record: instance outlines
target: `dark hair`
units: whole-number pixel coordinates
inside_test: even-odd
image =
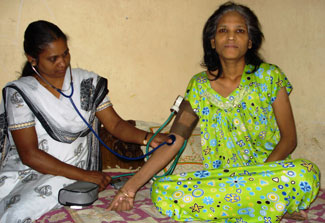
[[[263,60],[259,54],[258,51],[262,43],[264,36],[261,30],[259,22],[257,17],[252,10],[245,6],[231,2],[226,2],[217,9],[210,17],[207,21],[204,27],[203,32],[203,40],[204,56],[202,66],[207,68],[209,71],[213,71],[218,70],[218,74],[215,79],[219,78],[222,73],[222,68],[219,57],[215,49],[212,48],[211,43],[211,39],[215,38],[217,26],[220,19],[224,14],[231,11],[235,11],[244,17],[247,26],[249,39],[252,41],[252,47],[246,52],[245,59],[245,64],[251,64],[255,66],[254,70],[251,72],[255,72],[263,61]]]
[[[43,20],[39,20],[29,24],[25,31],[24,38],[24,48],[25,54],[30,56],[36,59],[38,59],[39,54],[43,51],[48,44],[56,40],[61,39],[67,41],[67,36],[61,31],[59,27],[52,23]],[[30,76],[34,74],[34,72],[31,67],[31,64],[27,61],[24,66],[22,72],[22,76]]]

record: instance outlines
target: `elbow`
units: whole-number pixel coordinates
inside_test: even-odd
[[[173,134],[175,136],[175,140],[173,144],[172,146],[171,144],[172,149],[178,152],[184,144],[185,140],[183,137],[177,134],[173,133],[170,134]]]
[[[287,146],[290,151],[291,154],[296,148],[297,146],[297,137],[294,137],[289,140],[288,141],[288,145]]]
[[[283,147],[287,149],[285,150],[288,151],[290,153],[292,153],[295,149],[297,146],[297,136],[295,131],[292,131],[288,132],[281,132],[280,135],[280,140],[282,145],[283,143]]]
[[[27,166],[31,167],[33,166],[33,162],[34,158],[33,158],[32,154],[31,154],[27,152],[28,153],[24,152],[26,153],[19,153],[19,157],[20,157],[22,163]]]
[[[296,149],[297,145],[297,140],[294,140],[291,145],[292,151],[292,152]]]
[[[32,162],[30,158],[23,156],[19,157],[21,158],[21,162],[25,165],[27,166],[31,166]]]
[[[168,153],[169,155],[170,156],[175,157],[176,155],[182,147],[184,145],[184,141],[185,141],[183,137],[178,135],[174,133],[172,133],[175,137],[175,139],[173,143],[172,144],[168,144],[163,148],[165,149],[159,149],[161,153]]]

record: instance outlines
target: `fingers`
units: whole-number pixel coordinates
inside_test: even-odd
[[[160,133],[157,135],[159,140],[161,141],[165,141],[169,139],[168,134],[164,133]]]
[[[105,190],[107,185],[103,184],[99,185],[99,192],[103,191],[104,190]]]
[[[121,193],[118,193],[115,197],[113,201],[107,209],[109,211],[127,211],[132,209],[133,207],[134,198],[128,197],[127,197]]]
[[[103,189],[107,189],[106,188],[111,181],[113,179],[111,177],[105,174],[103,180]]]
[[[114,208],[116,204],[116,201],[117,197],[114,198],[114,199],[107,209],[108,211],[115,210]]]
[[[123,210],[122,204],[123,202],[122,197],[116,197],[112,203],[110,205],[107,210],[110,211],[118,211],[125,210],[124,208]]]
[[[105,175],[105,180],[107,182],[105,182],[107,186],[111,181],[113,179],[108,175]]]
[[[127,210],[131,210],[133,207],[133,199],[126,199],[125,202],[125,207],[126,205],[125,209]]]
[[[99,191],[102,191],[106,189],[107,185],[111,182],[112,178],[108,175],[107,175],[104,173],[102,173],[102,178],[99,185]]]
[[[160,144],[169,140],[169,139],[168,135],[170,134],[164,133],[158,133],[154,138],[152,141],[153,142],[157,142],[155,143]],[[151,139],[154,134],[153,133],[149,133],[148,139]]]
[[[123,197],[120,197],[116,204],[114,206],[113,210],[120,211],[127,211],[132,209],[133,205],[132,206],[133,201],[131,201],[131,199]]]
[[[161,133],[158,134],[158,136],[157,134],[153,140],[152,139],[151,146],[154,148],[158,146],[162,143],[166,142],[170,143],[172,142],[170,138],[169,138],[167,134]]]
[[[117,194],[110,205],[109,206],[107,210],[110,210],[108,211],[113,210],[117,210],[117,208],[119,205],[119,201],[120,197],[119,194]]]

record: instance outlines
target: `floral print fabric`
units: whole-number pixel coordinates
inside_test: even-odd
[[[227,98],[222,97],[212,89],[208,80],[205,72],[199,73],[192,78],[187,89],[186,96],[195,112],[199,115],[201,128],[201,141],[203,153],[203,161],[206,169],[215,169],[221,167],[227,167],[244,166],[263,163],[277,144],[280,138],[279,131],[272,108],[272,104],[279,90],[284,86],[289,94],[293,88],[280,69],[275,66],[264,63],[260,67],[255,73],[249,73],[254,67],[246,65],[240,84]]]
[[[179,221],[189,221],[208,220],[214,222],[241,223],[256,223],[261,222],[266,223],[279,222],[283,214],[287,211],[291,213],[300,209],[306,209],[316,197],[319,189],[319,171],[316,165],[306,160],[296,160],[292,161],[285,161],[275,162],[243,167],[234,167],[226,169],[205,170],[168,176],[160,178],[153,183],[151,195],[153,202],[156,206],[159,212],[172,218]]]
[[[283,161],[268,163],[263,163],[277,144],[280,138],[279,131],[271,104],[275,101],[278,91],[284,86],[289,94],[293,87],[278,67],[264,63],[253,73],[253,66],[246,64],[239,86],[227,97],[222,97],[211,88],[206,72],[202,72],[194,76],[189,83],[186,93],[186,99],[190,102],[193,109],[200,118],[202,153],[205,170],[159,178],[154,184],[152,190],[152,199],[160,212],[180,221],[201,220],[209,220],[217,222],[278,222],[286,211],[292,212],[307,208],[316,197],[319,187],[319,171],[316,165],[307,160]]]

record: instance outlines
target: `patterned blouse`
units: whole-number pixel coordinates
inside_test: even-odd
[[[284,86],[288,94],[292,91],[292,87],[285,75],[277,66],[265,63],[262,63],[257,71],[251,72],[254,67],[251,65],[246,65],[239,85],[228,97],[222,97],[212,88],[205,72],[194,75],[187,88],[186,95],[186,99],[190,102],[192,107],[200,118],[201,136],[201,140],[204,165],[206,169],[211,169],[252,165],[264,162],[280,140],[280,135],[273,110],[272,105],[276,98],[279,90]]]

